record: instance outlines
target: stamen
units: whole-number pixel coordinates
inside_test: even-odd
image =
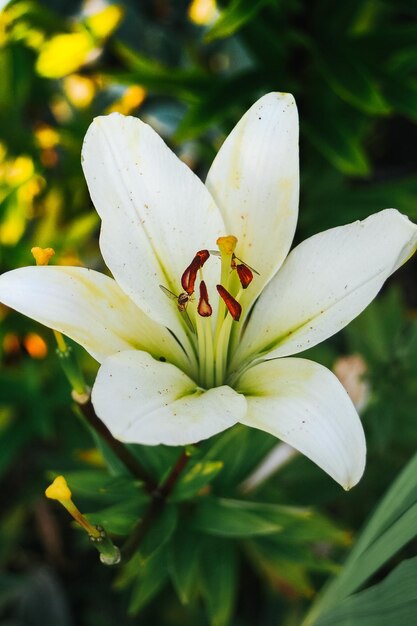
[[[204,264],[207,260],[209,258],[210,254],[208,250],[202,250],[197,252],[194,258],[191,263],[186,269],[183,274],[181,279],[181,283],[184,290],[188,295],[192,295],[194,292],[195,282],[198,270],[202,268]]]
[[[242,263],[237,265],[236,266],[236,270],[241,284],[243,289],[246,289],[252,281],[253,279],[253,273],[249,267]]]
[[[222,299],[226,305],[227,308],[232,317],[235,321],[239,321],[241,314],[242,308],[240,304],[222,285],[218,284],[216,287],[219,294]]]
[[[207,287],[204,281],[202,280],[199,287],[200,291],[200,297],[197,309],[199,315],[203,317],[208,317],[212,315],[212,308],[210,304],[209,304]]]

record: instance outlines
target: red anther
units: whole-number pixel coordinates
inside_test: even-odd
[[[246,289],[252,281],[253,279],[253,273],[249,268],[249,267],[244,264],[239,264],[237,265],[236,266],[236,270],[243,289]]]
[[[181,284],[184,290],[188,295],[192,295],[194,291],[195,282],[198,271],[200,267],[200,261],[198,257],[195,257],[190,265],[186,269],[183,274],[181,278]]]
[[[204,264],[208,259],[210,255],[209,251],[205,249],[206,250],[201,250],[196,253],[196,258],[198,257],[200,260],[200,268],[202,268]]]
[[[230,313],[235,321],[239,321],[241,314],[242,308],[238,301],[221,285],[216,285],[217,290],[220,296],[225,303]]]
[[[208,250],[202,250],[197,252],[194,258],[191,263],[186,269],[183,274],[181,279],[181,283],[184,290],[188,295],[192,295],[194,292],[195,282],[198,270],[202,268],[204,264],[207,260],[209,258],[210,254]]]
[[[212,315],[212,308],[210,304],[209,304],[207,287],[204,281],[201,281],[199,286],[200,292],[200,296],[197,309],[199,315],[203,317],[208,317]]]

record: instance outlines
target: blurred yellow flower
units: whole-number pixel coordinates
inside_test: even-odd
[[[63,82],[64,91],[70,103],[77,108],[87,108],[91,103],[95,95],[96,89],[94,81],[90,78],[82,76],[78,74],[73,74],[66,77]]]
[[[89,59],[90,54],[94,51],[95,43],[92,37],[87,30],[66,34],[60,34],[55,36],[45,43],[42,47],[36,64],[36,68],[39,74],[47,78],[60,78],[77,70],[86,63]]]
[[[95,38],[100,39],[104,39],[110,36],[118,26],[123,16],[123,9],[117,5],[110,5],[103,10],[88,17],[85,21],[85,25]]]
[[[215,20],[218,15],[218,11],[217,6],[215,0],[193,0],[189,6],[188,11],[188,16],[191,21],[198,25],[206,25],[210,24]]]
[[[141,105],[144,100],[146,96],[146,92],[144,88],[138,85],[132,85],[125,90],[122,96],[106,109],[106,113],[118,112],[128,116],[131,112],[135,109]]]

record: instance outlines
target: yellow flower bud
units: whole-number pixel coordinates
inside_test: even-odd
[[[60,501],[70,501],[72,497],[72,494],[70,490],[64,477],[59,475],[45,491],[45,494],[48,498]]]

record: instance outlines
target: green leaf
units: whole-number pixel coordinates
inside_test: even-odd
[[[317,626],[390,626],[394,624],[409,625],[417,623],[417,557],[400,563],[381,583],[345,599],[341,604],[324,615],[316,622]]]
[[[116,53],[129,69],[129,75],[119,71],[114,74],[108,73],[108,78],[129,84],[139,84],[155,92],[164,94],[169,93],[171,97],[176,96],[191,101],[195,101],[197,94],[203,92],[210,87],[212,79],[201,70],[196,68],[188,69],[169,67],[134,50],[118,40],[115,46]]]
[[[207,497],[200,503],[193,520],[193,527],[206,534],[227,537],[246,537],[270,534],[281,532],[287,524],[289,525],[296,520],[310,515],[309,511],[270,504],[265,504],[220,498]]]
[[[390,107],[382,95],[377,82],[368,69],[356,54],[354,48],[354,42],[348,39],[335,41],[323,39],[321,43],[322,49],[315,49],[316,58],[323,75],[338,96],[361,111],[369,115],[384,115],[390,112]]]
[[[166,544],[172,536],[176,528],[178,516],[176,506],[172,504],[166,504],[161,512],[153,523],[151,527],[146,534],[139,548],[142,558],[146,559],[156,551]]]
[[[400,475],[394,482],[370,519],[346,562],[340,575],[328,585],[323,594],[313,606],[305,621],[303,626],[309,626],[316,623],[317,618],[324,612],[337,605],[361,586],[383,565],[417,534],[417,455],[415,455]]]
[[[236,425],[235,427],[211,439],[202,460],[203,462],[221,460],[223,463],[223,469],[216,479],[216,489],[220,489],[230,493],[230,488],[239,483],[250,474],[250,473],[271,449],[276,443],[276,439],[272,436],[259,430],[255,430],[242,425]]]
[[[361,134],[355,133],[352,127],[342,117],[342,112],[337,109],[332,110],[331,107],[323,107],[320,111],[316,113],[316,119],[310,121],[304,120],[302,129],[316,149],[337,169],[344,174],[350,176],[365,176],[369,174],[370,170],[370,165],[366,153],[361,144],[362,140]],[[326,121],[325,125],[319,120],[325,116]]]
[[[115,477],[109,476],[107,472],[98,470],[89,469],[64,473],[66,480],[75,498],[83,498],[91,503],[92,501],[103,504],[133,499],[145,502],[150,498],[143,489],[142,483],[128,476],[119,476]]]
[[[136,614],[148,604],[156,595],[165,583],[168,574],[167,569],[167,555],[164,548],[153,553],[151,557],[146,560],[142,565],[139,575],[133,587],[128,610],[129,615]]]
[[[201,535],[197,534],[183,522],[178,528],[173,539],[170,543],[168,551],[168,568],[174,586],[180,600],[183,604],[187,604],[195,593],[199,581],[198,572],[200,551],[203,543]]]
[[[206,42],[210,42],[216,39],[228,37],[234,34],[248,22],[254,18],[265,5],[270,3],[270,0],[231,0],[226,8],[222,9],[219,17],[207,32],[204,38]]]
[[[188,499],[195,495],[200,490],[212,481],[222,469],[224,465],[222,461],[202,461],[195,464],[184,474],[181,477],[170,497],[171,501],[179,501]]]
[[[414,121],[417,121],[417,80],[410,78],[398,79],[394,73],[384,81],[384,89],[387,101],[392,105],[393,109]]]
[[[136,499],[129,499],[103,509],[85,515],[91,523],[102,525],[107,532],[118,535],[126,535],[130,533],[137,522],[142,516],[146,508],[146,502]]]
[[[234,545],[231,541],[211,540],[205,544],[202,556],[201,565],[203,576],[203,591],[207,612],[211,626],[226,626],[229,624],[235,602],[237,578],[236,550]]]

